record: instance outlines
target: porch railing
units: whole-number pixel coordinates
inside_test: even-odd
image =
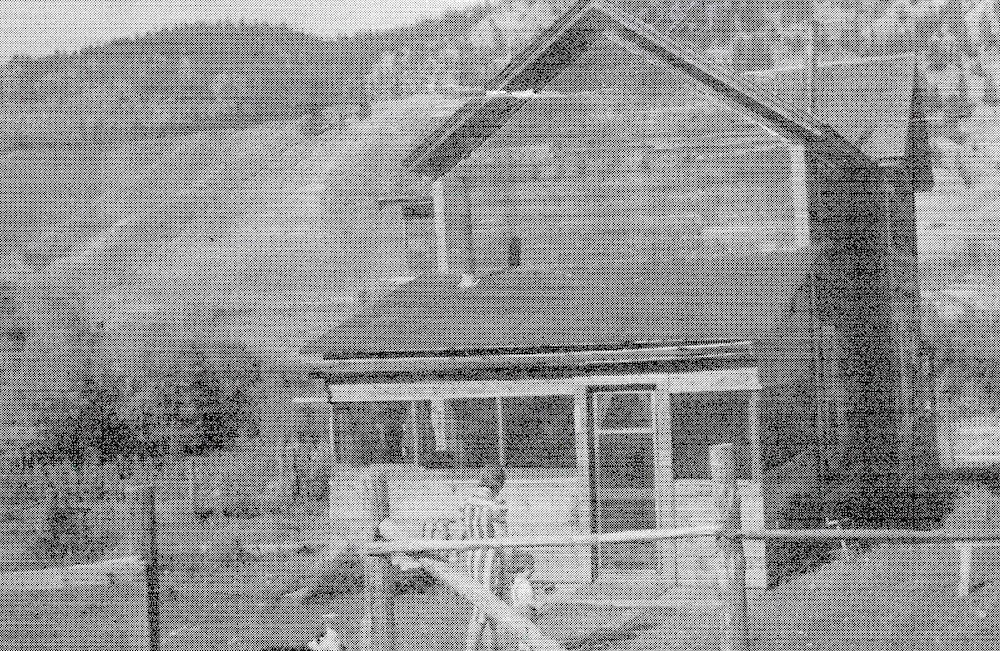
[[[406,555],[442,583],[467,599],[490,618],[503,633],[519,641],[520,647],[540,651],[564,650],[563,645],[548,637],[530,620],[516,613],[513,608],[487,589],[472,581],[462,569],[433,558],[436,553],[466,551],[485,548],[558,547],[653,541],[702,537],[712,537],[716,540],[717,582],[720,598],[720,651],[749,651],[746,569],[742,540],[825,541],[867,541],[893,544],[1000,541],[1000,531],[967,530],[845,529],[742,529],[735,452],[733,444],[722,444],[711,447],[710,461],[716,517],[714,527],[639,530],[587,535],[516,536],[462,540],[413,539],[379,540],[379,525],[389,514],[388,492],[384,475],[378,467],[372,467],[366,489],[368,510],[371,515],[371,530],[362,552],[364,563],[364,617],[361,639],[361,651],[396,651],[391,555]]]

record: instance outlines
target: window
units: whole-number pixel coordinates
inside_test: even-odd
[[[615,391],[617,392],[601,393],[595,395],[595,422],[597,427],[602,430],[622,430],[649,429],[653,427],[653,394],[648,391]]]
[[[747,450],[749,443],[749,417],[750,391],[730,391],[726,392],[684,393],[671,395],[671,434],[673,449],[673,474],[676,479],[710,479],[709,452],[711,446],[721,443],[735,443]],[[747,474],[747,463],[738,471],[742,477]]]
[[[656,439],[654,408],[655,394],[649,390],[618,390],[595,392],[592,399],[594,428],[598,453],[598,492],[602,499],[609,499],[610,495],[621,492],[625,486],[633,494],[627,499],[651,499],[653,487],[654,469],[654,447]]]
[[[499,464],[515,468],[560,469],[576,467],[576,443],[574,397],[566,395],[456,399],[449,400],[348,403],[335,405],[331,413],[332,443],[338,462],[358,464],[383,463],[413,463],[426,468],[453,469],[470,469]]]
[[[477,468],[500,463],[499,433],[496,400],[492,398],[477,398],[445,401],[432,404],[434,418],[432,422],[438,451],[444,451],[449,454],[454,468]]]
[[[527,468],[573,468],[576,464],[574,401],[572,396],[545,396],[541,397],[520,397],[503,399],[501,417],[503,422],[506,465],[510,467]]]
[[[368,402],[364,403],[343,403],[334,405],[330,414],[331,442],[337,462],[357,464],[386,463],[408,463],[414,460],[413,439],[409,434],[407,402]]]
[[[405,204],[402,211],[407,272],[413,275],[431,273],[436,269],[437,263],[436,259],[437,253],[434,235],[434,217],[433,204],[429,202]]]

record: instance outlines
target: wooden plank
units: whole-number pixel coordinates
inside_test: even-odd
[[[633,542],[647,542],[659,540],[715,536],[717,531],[716,527],[689,527],[691,528],[659,529],[578,535],[526,536],[510,536],[485,540],[419,540],[415,539],[382,541],[369,545],[369,554],[388,554],[399,553],[410,554],[440,551],[460,551],[488,547],[504,548],[521,547],[545,547],[605,544]]]
[[[574,426],[578,473],[577,477],[578,493],[580,500],[578,508],[579,518],[577,533],[594,533],[593,508],[592,474],[590,433],[588,411],[588,390],[584,387],[578,387],[574,393]],[[580,549],[581,555],[580,578],[582,582],[594,581],[595,575],[596,547],[588,546]]]
[[[657,526],[664,527],[676,526],[677,514],[674,501],[672,459],[673,453],[671,422],[670,383],[661,383],[656,385],[654,396],[655,437],[654,446],[654,471],[656,522]],[[677,580],[677,541],[658,541],[656,545],[658,570],[664,581],[675,584]]]
[[[722,611],[720,651],[748,651],[746,561],[740,535],[742,517],[736,471],[736,449],[733,443],[714,445],[710,450],[709,461],[715,489],[715,503],[717,518],[718,579]]]
[[[425,557],[415,559],[427,572],[471,602],[507,633],[514,636],[519,640],[524,640],[533,651],[566,651],[560,644],[544,635],[534,623],[515,612],[513,608],[483,586],[470,579],[465,572],[460,571],[441,561]]]
[[[365,651],[396,651],[395,638],[393,567],[387,555],[379,556],[363,554],[364,591],[363,595],[364,617],[361,633],[361,648]],[[366,478],[365,497],[369,526],[367,537],[371,544],[378,540],[380,524],[389,516],[389,499],[384,469],[378,466],[372,466]]]
[[[860,540],[897,544],[916,543],[943,543],[963,541],[1000,541],[1000,531],[972,530],[933,530],[927,531],[896,529],[767,529],[763,530],[743,530],[742,535],[746,538],[756,540],[787,540],[820,541]]]
[[[523,380],[521,381],[475,381],[396,384],[388,383],[362,384],[330,384],[330,394],[332,402],[431,401],[451,399],[492,398],[499,396],[514,397],[572,395],[576,388],[571,382],[542,380]]]

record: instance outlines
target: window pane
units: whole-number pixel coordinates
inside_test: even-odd
[[[421,437],[420,463],[428,468],[478,468],[499,462],[499,435],[496,400],[492,398],[476,399],[446,400],[429,406],[430,433]]]
[[[671,435],[673,446],[673,472],[676,479],[710,479],[709,452],[712,445],[731,442],[745,447],[748,443],[749,411],[749,392],[744,391],[714,392],[671,395]]]
[[[332,418],[334,450],[339,462],[355,464],[388,463],[413,463],[413,440],[409,426],[409,402],[369,402],[365,403],[344,403],[333,406]]]
[[[595,397],[595,421],[599,429],[608,430],[635,429],[647,429],[653,427],[652,400],[650,392],[623,392],[598,393]]]
[[[546,396],[509,398],[503,400],[503,415],[507,465],[511,467],[538,468],[571,468],[576,466],[574,400],[572,396]]]

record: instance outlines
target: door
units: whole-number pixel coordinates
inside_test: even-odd
[[[593,528],[600,533],[657,528],[678,528],[714,525],[715,516],[708,450],[717,443],[734,442],[740,446],[742,462],[740,469],[743,521],[746,528],[764,526],[760,479],[761,465],[758,425],[759,382],[755,368],[669,374],[649,378],[657,384],[591,387],[588,397],[593,466]],[[654,543],[606,544],[598,546],[595,567],[599,575],[654,575],[663,583],[714,581],[714,542],[710,537]],[[766,584],[762,541],[745,542],[749,580],[755,585]]]
[[[602,387],[591,390],[590,405],[594,453],[594,518],[597,532],[604,533],[657,528],[659,520],[657,516],[657,467],[656,458],[658,439],[656,391],[654,387]],[[655,543],[617,543],[598,545],[597,568],[599,574],[639,573],[654,574],[660,570]]]

